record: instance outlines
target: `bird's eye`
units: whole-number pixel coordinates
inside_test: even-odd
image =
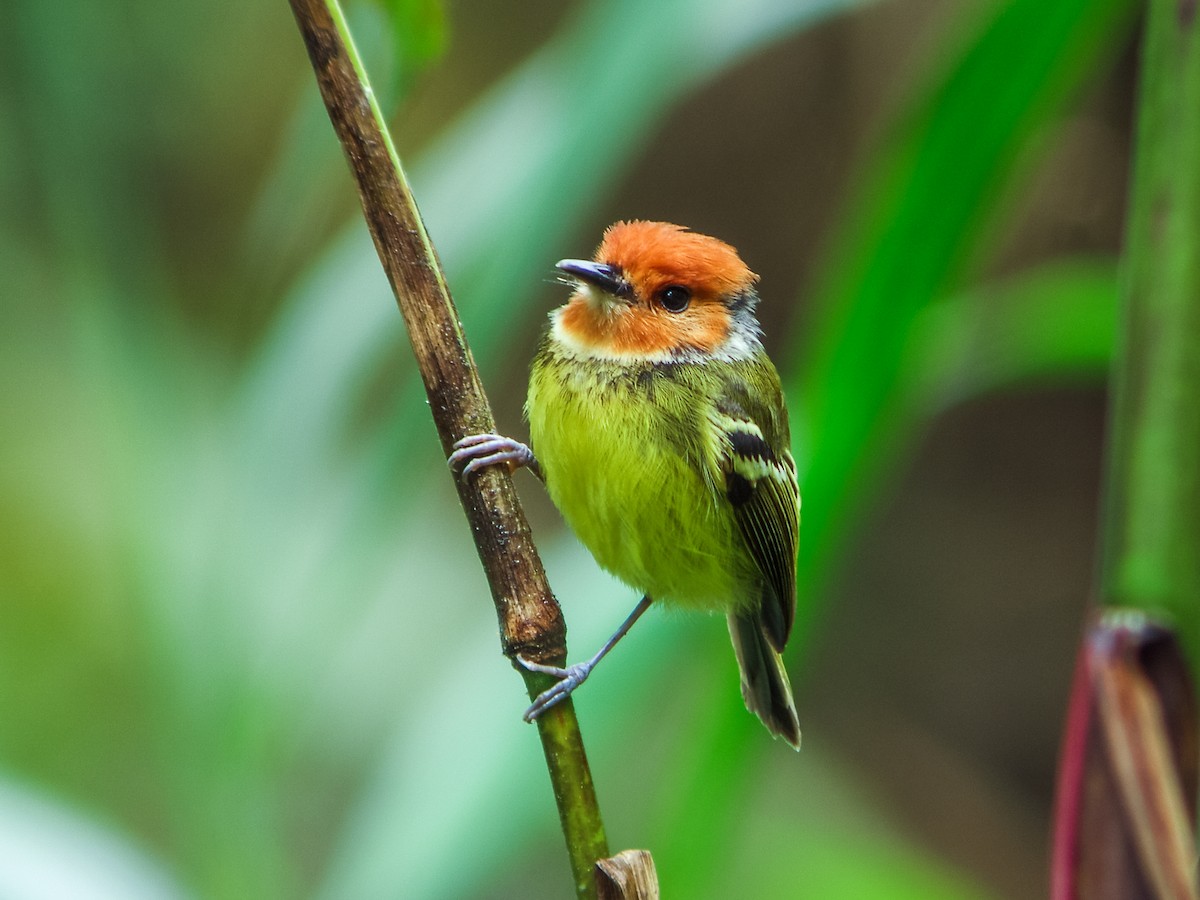
[[[691,293],[687,288],[680,285],[670,285],[660,290],[657,296],[658,302],[667,311],[673,313],[681,313],[688,307],[691,297]]]

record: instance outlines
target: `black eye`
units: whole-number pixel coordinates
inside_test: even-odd
[[[688,307],[691,297],[691,293],[687,288],[680,285],[669,285],[658,292],[657,299],[661,306],[669,312],[676,313],[682,312]]]

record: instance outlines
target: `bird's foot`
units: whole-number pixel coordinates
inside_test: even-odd
[[[527,670],[552,676],[559,679],[553,686],[538,695],[523,715],[525,722],[532,722],[548,709],[564,700],[588,678],[597,660],[593,659],[564,668],[539,664],[517,656],[517,661]]]
[[[467,435],[454,444],[454,449],[447,462],[452,469],[461,469],[460,476],[464,478],[474,472],[490,466],[502,464],[507,466],[510,472],[522,467],[528,468],[541,479],[540,466],[532,451],[527,445],[508,437],[491,433]]]

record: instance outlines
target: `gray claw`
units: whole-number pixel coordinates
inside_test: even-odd
[[[517,656],[517,661],[528,670],[557,677],[559,681],[536,697],[534,701],[523,714],[524,721],[532,722],[548,709],[568,698],[588,677],[594,665],[594,659],[564,668],[538,664]]]
[[[489,433],[465,436],[454,444],[454,450],[447,460],[451,468],[461,467],[460,477],[465,478],[474,472],[493,465],[504,464],[509,466],[511,471],[521,467],[529,467],[540,475],[534,455],[526,445],[505,436]]]

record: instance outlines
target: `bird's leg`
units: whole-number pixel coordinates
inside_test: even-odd
[[[560,679],[555,685],[540,694],[522,716],[526,722],[531,722],[549,708],[565,699],[584,682],[601,659],[605,657],[651,605],[652,598],[647,595],[642,598],[629,616],[594,656],[587,661],[563,668],[538,664],[517,656],[517,661],[528,670],[554,676]]]
[[[464,479],[471,473],[493,465],[506,464],[511,472],[522,467],[527,468],[540,479],[544,481],[541,467],[531,449],[526,445],[508,437],[491,433],[467,435],[455,443],[453,451],[447,460],[452,469],[462,468],[460,474]]]

